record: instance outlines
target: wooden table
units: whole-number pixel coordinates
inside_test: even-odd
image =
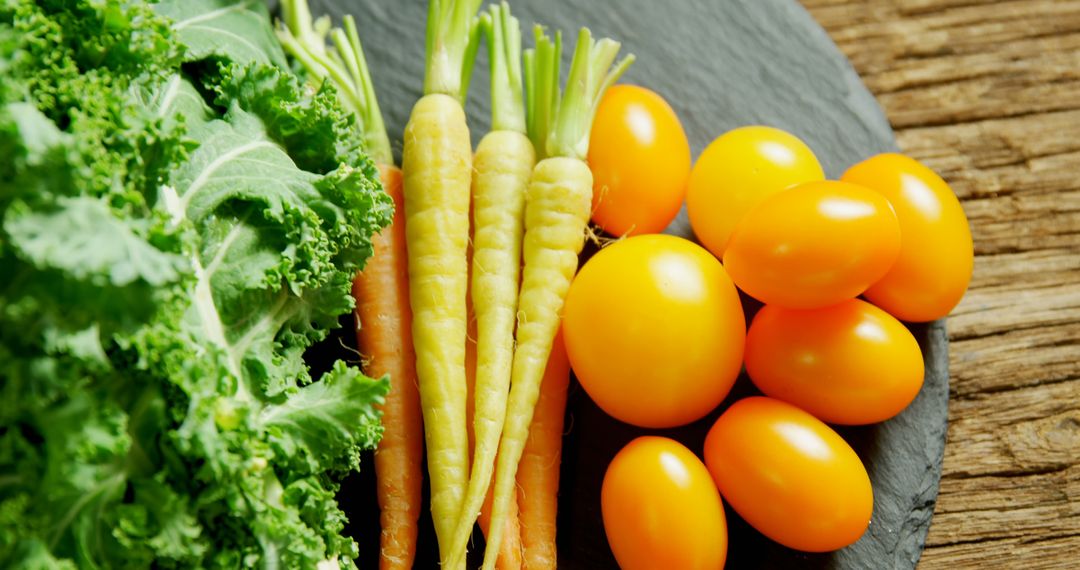
[[[1040,0],[993,2],[984,0],[802,0],[840,46],[881,104],[896,131],[900,148],[940,172],[957,193],[970,220],[976,255],[974,275],[967,295],[948,320],[951,375],[949,425],[942,483],[920,568],[1080,568],[1080,0]]]

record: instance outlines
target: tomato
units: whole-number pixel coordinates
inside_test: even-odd
[[[564,309],[563,331],[570,362],[583,388],[604,411],[621,421],[644,427],[673,427],[699,419],[717,406],[727,394],[741,369],[746,324],[738,294],[719,261],[700,246],[682,238],[659,234],[632,237],[604,248],[586,263],[570,286]]]
[[[593,221],[607,232],[614,235],[657,233],[664,229],[676,216],[683,202],[691,165],[690,147],[681,123],[670,105],[658,94],[648,89],[632,85],[615,85],[608,89],[599,103],[591,132],[587,160],[594,175]]]
[[[888,273],[865,292],[866,298],[902,320],[917,322],[929,321],[944,317],[957,305],[967,289],[973,270],[973,244],[968,222],[957,198],[946,182],[929,168],[909,157],[897,154],[880,154],[853,166],[843,175],[842,180],[860,184],[879,192],[889,200],[895,209],[903,238],[899,257]]]
[[[705,461],[724,499],[747,522],[770,539],[794,549],[811,552],[824,552],[841,548],[857,541],[869,526],[873,502],[871,484],[865,468],[852,448],[833,430],[807,412],[789,404],[765,397],[752,397],[738,401],[722,414],[708,433],[705,444]]]
[[[757,387],[766,395],[794,404],[826,422],[841,424],[865,424],[883,421],[899,413],[914,399],[923,383],[924,363],[919,345],[910,331],[886,312],[862,300],[852,299],[825,308],[809,310],[796,310],[767,305],[756,314],[747,336],[745,359],[747,372]]]
[[[726,522],[720,496],[704,464],[688,449],[676,441],[664,437],[647,436],[634,439],[616,455],[606,471],[601,492],[602,515],[606,536],[619,566],[624,570],[643,569],[718,570],[724,566],[727,548]]]
[[[793,308],[818,308],[856,297],[884,275],[896,259],[900,249],[900,229],[892,206],[879,194],[861,186],[835,181],[823,181],[803,184],[768,197],[746,215],[735,228],[723,257],[725,268],[740,289],[764,303]]]
[[[824,180],[825,176],[821,166],[811,149],[795,136],[775,128],[760,126],[749,126],[732,130],[715,139],[698,158],[691,172],[687,193],[687,205],[690,222],[696,236],[716,257],[722,257],[731,234],[739,220],[750,210],[768,196],[799,183]]]

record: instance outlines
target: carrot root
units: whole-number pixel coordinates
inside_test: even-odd
[[[413,314],[413,339],[427,447],[433,520],[445,567],[450,567],[445,558],[468,479],[468,445],[465,421],[466,399],[465,359],[467,275],[466,253],[469,233],[469,210],[472,163],[471,143],[463,109],[455,98],[442,94],[430,94],[421,98],[415,105],[404,135],[403,169],[411,303]]]
[[[517,503],[523,554],[523,568],[530,570],[554,570],[557,565],[556,534],[557,504],[564,419],[570,368],[561,333],[555,340],[544,374],[527,442],[518,468],[517,479],[518,486]]]
[[[592,174],[585,162],[577,158],[551,157],[540,161],[535,167],[526,198],[523,281],[520,294],[516,349],[513,360],[511,389],[505,426],[498,453],[490,539],[485,554],[484,570],[493,568],[504,522],[508,514],[510,498],[514,493],[518,465],[523,453],[545,369],[560,322],[563,304],[578,263],[578,256],[583,246],[590,209],[592,189]]]
[[[372,238],[375,253],[353,283],[353,294],[357,301],[357,341],[360,352],[369,359],[364,371],[374,377],[389,375],[392,386],[382,407],[385,431],[374,456],[381,527],[380,546],[380,569],[387,570],[411,568],[415,557],[417,538],[417,524],[421,507],[423,431],[412,344],[404,218],[401,171],[395,167],[382,165],[380,171],[382,184],[395,203],[395,214],[390,226]]]

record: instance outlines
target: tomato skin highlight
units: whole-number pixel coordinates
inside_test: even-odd
[[[745,359],[747,373],[758,388],[766,395],[795,405],[827,423],[854,425],[880,422],[893,417],[909,405],[921,388],[924,378],[924,363],[920,347],[911,332],[888,313],[862,300],[852,299],[820,309],[797,310],[767,305],[757,313],[748,332]]]
[[[722,257],[734,228],[744,215],[765,198],[797,184],[826,179],[823,170],[818,160],[809,147],[794,135],[776,128],[761,126],[747,126],[728,131],[709,144],[696,161],[690,175],[686,199],[690,223],[698,240],[717,257]]]
[[[584,389],[605,412],[619,420],[642,427],[677,427],[701,418],[720,404],[738,376],[742,363],[746,324],[738,294],[720,262],[704,249],[690,241],[669,235],[658,234],[632,237],[604,248],[586,263],[572,283],[564,307],[563,331],[571,366]]]
[[[718,570],[724,567],[727,549],[727,526],[720,495],[705,465],[686,447],[671,439],[653,436],[643,436],[632,441],[619,452],[608,466],[601,490],[602,514],[606,536],[619,565],[623,570],[653,570],[665,568],[685,570]]]
[[[857,185],[834,181],[822,181],[799,185],[766,198],[740,221],[731,237],[723,259],[726,270],[741,290],[767,304],[806,309],[828,306],[857,296],[886,274],[896,259],[901,247],[900,227],[891,205],[881,194]]]
[[[888,273],[865,292],[865,296],[872,302],[902,320],[913,322],[925,322],[944,317],[958,304],[966,291],[972,275],[974,258],[972,237],[967,219],[957,197],[945,181],[929,168],[907,156],[891,153],[874,156],[853,166],[842,175],[842,180],[863,185],[880,193],[892,203],[898,218],[903,238],[899,257]]]
[[[873,503],[871,484],[865,468],[852,448],[832,429],[806,412],[789,404],[765,397],[752,397],[738,401],[723,413],[708,433],[705,444],[705,461],[724,499],[748,523],[767,537],[787,547],[808,552],[826,552],[850,545],[861,537],[870,523]]]
[[[601,99],[591,131],[587,161],[593,173],[594,183],[592,220],[610,234],[618,236],[657,233],[663,230],[676,216],[684,199],[691,166],[691,154],[688,139],[674,110],[658,93],[640,86],[621,84],[610,87]]]

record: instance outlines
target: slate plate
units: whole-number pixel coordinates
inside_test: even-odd
[[[513,1],[513,9],[528,31],[536,19],[563,30],[570,46],[579,26],[588,25],[596,35],[616,38],[639,58],[622,81],[650,86],[664,95],[682,119],[695,156],[716,136],[731,128],[748,124],[766,124],[794,132],[812,147],[830,177],[838,177],[846,167],[870,155],[895,149],[892,131],[876,103],[826,34],[794,0],[547,0]],[[943,322],[911,327],[924,351],[927,372],[924,388],[913,404],[898,417],[877,426],[839,430],[865,461],[874,487],[875,505],[868,533],[855,545],[833,553],[810,555],[789,550],[762,537],[728,508],[729,542],[728,568],[912,568],[922,551],[938,488],[947,417],[947,341]],[[674,436],[700,455],[705,434],[721,410],[692,425],[674,430],[642,430],[614,421],[597,408],[575,382],[569,394],[558,521],[560,568],[600,569],[617,567],[603,534],[599,498],[604,469],[616,452],[633,437],[648,433]],[[312,0],[314,14],[331,13],[338,22],[343,11],[355,14],[394,148],[400,155],[402,131],[413,103],[422,93],[425,2],[418,0]],[[377,566],[378,522],[370,455],[363,474],[346,483],[342,501],[352,521],[350,531],[361,543],[360,567]],[[489,126],[487,58],[481,50],[466,107],[475,143]],[[416,568],[437,568],[435,542],[429,518],[423,518]],[[755,390],[744,375],[722,407]],[[684,211],[667,231],[691,237]],[[352,345],[351,333],[343,332],[330,343]],[[573,49],[564,49],[564,75]]]

